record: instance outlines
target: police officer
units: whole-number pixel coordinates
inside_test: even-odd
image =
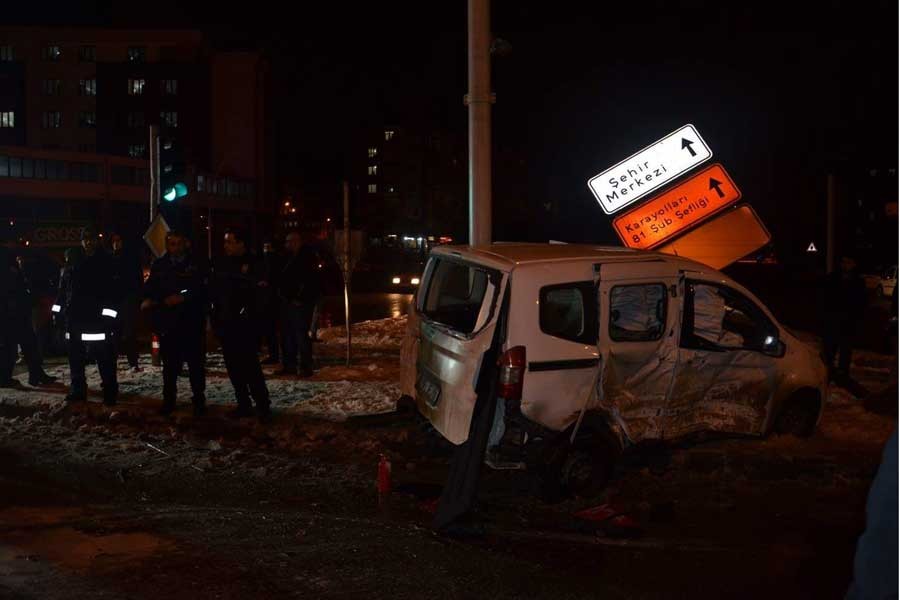
[[[114,267],[109,256],[101,247],[96,230],[87,226],[82,232],[81,243],[85,256],[72,270],[69,281],[68,302],[65,313],[65,320],[71,381],[70,393],[64,398],[69,402],[81,402],[86,400],[87,392],[85,373],[85,364],[89,353],[95,358],[102,381],[104,404],[115,405],[118,394],[114,333],[116,329],[118,312],[115,308],[120,300],[120,295],[116,284]]]
[[[206,410],[205,383],[205,325],[207,300],[206,279],[206,268],[187,254],[185,237],[177,232],[171,231],[166,234],[166,254],[153,263],[143,294],[142,310],[152,310],[151,320],[153,331],[160,337],[160,353],[163,365],[163,403],[159,414],[168,415],[175,411],[177,391],[177,377],[187,361],[192,392],[193,413],[195,417],[203,416]]]
[[[271,419],[269,396],[257,353],[257,343],[260,320],[261,300],[260,283],[265,281],[261,263],[248,253],[246,234],[237,230],[227,230],[224,239],[225,256],[214,264],[210,278],[210,290],[212,302],[212,324],[220,341],[228,374],[234,389],[238,407],[228,414],[235,419],[252,415],[251,398],[255,401],[259,420],[264,423]]]
[[[55,378],[44,372],[40,351],[32,324],[32,308],[34,304],[33,296],[21,267],[16,259],[10,239],[5,246],[0,246],[0,388],[16,388],[21,386],[20,382],[12,376],[20,345],[30,374],[28,380],[31,387],[55,382]]]
[[[299,375],[306,377],[313,376],[312,361],[312,345],[310,334],[314,311],[320,295],[320,281],[317,261],[314,250],[309,246],[303,244],[299,232],[290,232],[286,238],[287,260],[280,276],[279,291],[281,298],[282,335],[284,352],[283,361],[283,369],[277,372],[278,375]]]
[[[122,236],[117,233],[111,234],[112,258],[115,268],[117,282],[122,293],[118,319],[120,327],[118,339],[119,349],[125,352],[130,369],[134,374],[141,371],[138,361],[138,352],[136,336],[137,321],[139,312],[138,308],[141,301],[141,290],[143,283],[143,274],[139,258],[125,247]]]

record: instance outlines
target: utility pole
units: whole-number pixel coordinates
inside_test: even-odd
[[[491,123],[491,105],[494,101],[490,81],[490,0],[468,0],[468,82],[469,92],[464,100],[468,106],[469,123],[469,245],[490,244],[492,240]]]
[[[154,220],[159,202],[160,185],[159,170],[159,143],[158,126],[154,125],[150,125],[149,130],[149,139],[150,175],[150,223]]]

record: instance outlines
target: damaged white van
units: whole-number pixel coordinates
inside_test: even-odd
[[[480,406],[489,409],[487,441],[489,464],[539,467],[573,489],[604,484],[617,454],[626,447],[646,440],[672,440],[703,431],[764,436],[775,430],[811,435],[821,414],[826,391],[826,368],[817,351],[791,335],[751,293],[716,269],[671,255],[612,247],[557,244],[496,244],[482,247],[442,246],[431,252],[410,317],[402,349],[402,392],[446,439],[459,446],[475,434]]]

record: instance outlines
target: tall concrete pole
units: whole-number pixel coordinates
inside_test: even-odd
[[[493,101],[490,80],[490,0],[468,0],[468,82],[469,92],[466,98],[469,117],[469,245],[490,244],[492,239],[491,124],[491,105]]]

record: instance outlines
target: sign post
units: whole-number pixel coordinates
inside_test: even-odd
[[[672,188],[635,208],[616,217],[613,221],[613,227],[626,246],[639,249],[650,249],[706,220],[741,199],[741,193],[729,175],[719,163],[703,170]]]
[[[153,221],[144,234],[143,238],[156,258],[161,257],[166,251],[166,234],[170,231],[170,227],[161,213],[157,213]]]
[[[712,157],[712,152],[692,124],[687,124],[626,159],[590,179],[588,185],[605,214],[612,214],[637,201]]]

